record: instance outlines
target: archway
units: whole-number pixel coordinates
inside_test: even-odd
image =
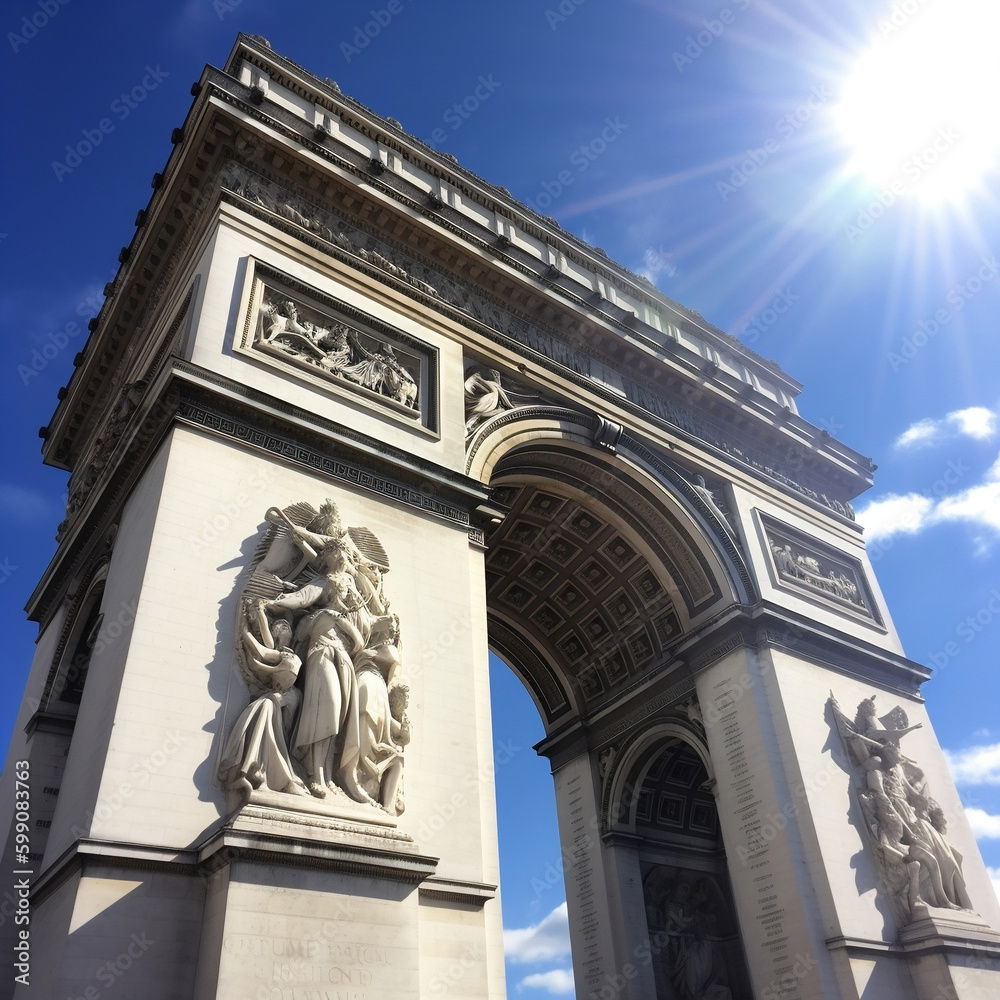
[[[470,470],[486,477],[506,515],[487,536],[486,583],[490,647],[518,674],[539,709],[547,735],[537,749],[550,760],[555,780],[578,991],[618,988],[587,977],[589,966],[635,967],[635,976],[616,995],[687,997],[746,995],[746,974],[711,784],[708,751],[698,733],[698,715],[683,647],[753,595],[717,505],[713,511],[676,467],[630,450],[627,439],[610,451],[596,448],[587,417],[539,408],[519,418],[504,413],[480,429],[470,447]],[[664,727],[663,716],[646,712],[652,698],[679,719]],[[676,711],[687,704],[689,720]]]

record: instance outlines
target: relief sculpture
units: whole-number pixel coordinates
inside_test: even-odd
[[[281,356],[317,370],[324,375],[341,379],[388,398],[413,410],[417,406],[418,388],[416,378],[399,360],[392,345],[382,340],[365,347],[361,332],[300,304],[271,288],[265,287],[255,339],[257,349]]]
[[[715,878],[711,875],[659,865],[651,868],[644,877],[644,897],[651,943],[656,942],[658,958],[653,965],[658,994],[684,1000],[731,1000],[733,995],[729,973],[736,935],[732,920]]]
[[[843,713],[832,694],[829,703],[850,762],[864,823],[884,888],[888,891],[896,916],[903,925],[926,915],[927,906],[961,911],[972,909],[961,868],[962,856],[948,844],[946,820],[941,807],[930,797],[923,771],[900,751],[900,739],[921,725],[910,726],[906,714],[900,705],[881,718],[877,717],[874,696],[860,702],[853,722]]]
[[[222,783],[248,797],[254,789],[334,799],[345,796],[397,815],[403,812],[402,780],[404,748],[410,741],[410,724],[406,714],[408,688],[398,680],[401,628],[384,592],[384,575],[389,569],[388,557],[375,535],[365,527],[343,527],[336,504],[328,498],[317,512],[308,502],[267,510],[268,525],[251,564],[251,576],[241,595],[236,654],[253,698],[229,734],[219,771]]]

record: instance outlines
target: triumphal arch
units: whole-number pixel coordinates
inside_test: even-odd
[[[5,805],[26,773],[31,805],[11,815],[3,867],[31,888],[6,898],[4,955],[14,955],[17,997],[141,996],[149,1000],[504,997],[487,656],[493,648],[521,677],[541,713],[558,806],[578,998],[946,1000],[1000,996],[1000,911],[918,691],[930,672],[903,655],[849,502],[871,484],[872,463],[797,415],[794,379],[563,229],[273,51],[263,38],[240,36],[223,70],[206,67],[101,309],[42,439],[46,462],[72,473],[55,558],[29,601],[39,644],[4,777]]]

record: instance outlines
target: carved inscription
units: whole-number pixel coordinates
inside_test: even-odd
[[[791,937],[788,930],[788,915],[781,904],[773,848],[773,828],[769,824],[762,788],[767,775],[759,775],[741,717],[741,704],[747,695],[749,676],[726,676],[715,684],[711,716],[718,723],[724,754],[724,767],[720,769],[720,785],[724,774],[729,778],[727,785],[735,794],[735,816],[738,824],[739,840],[735,850],[745,888],[750,889],[750,916],[756,929],[747,936],[748,949],[754,940],[763,956],[772,997],[792,1000],[800,996],[800,983],[792,973],[795,960]]]
[[[565,791],[570,819],[570,831],[573,847],[573,860],[569,875],[576,889],[575,897],[580,907],[579,941],[582,945],[582,959],[580,966],[584,973],[588,988],[599,989],[602,983],[603,965],[600,954],[598,915],[596,906],[593,869],[588,848],[593,843],[589,830],[589,812],[584,794],[583,775],[577,775],[568,782]]]
[[[257,995],[273,1000],[364,1000],[372,996],[371,989],[379,986],[379,971],[388,970],[393,965],[388,948],[369,945],[336,942],[325,937],[306,939],[272,938],[232,933],[224,939],[224,952],[251,968],[254,978],[262,984]]]

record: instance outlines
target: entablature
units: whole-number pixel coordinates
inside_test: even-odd
[[[76,445],[114,405],[124,359],[137,341],[164,327],[158,308],[179,294],[178,262],[211,226],[220,197],[378,275],[429,307],[491,331],[497,341],[513,342],[540,382],[559,372],[593,394],[601,405],[627,404],[633,412],[679,428],[735,460],[838,510],[871,484],[871,463],[795,414],[793,400],[800,386],[751,351],[647,288],[634,276],[416,140],[272,52],[263,42],[241,36],[229,62],[231,75],[206,67],[185,125],[174,133],[175,148],[163,173],[154,176],[151,203],[138,215],[135,238],[122,252],[120,273],[106,288],[107,299],[46,434],[46,461],[70,469],[85,458]],[[323,240],[317,213],[347,221],[383,252]],[[283,197],[282,206],[253,201],[231,181],[234,168]],[[790,476],[781,461],[794,454],[798,473]],[[317,123],[307,111],[324,108]]]

